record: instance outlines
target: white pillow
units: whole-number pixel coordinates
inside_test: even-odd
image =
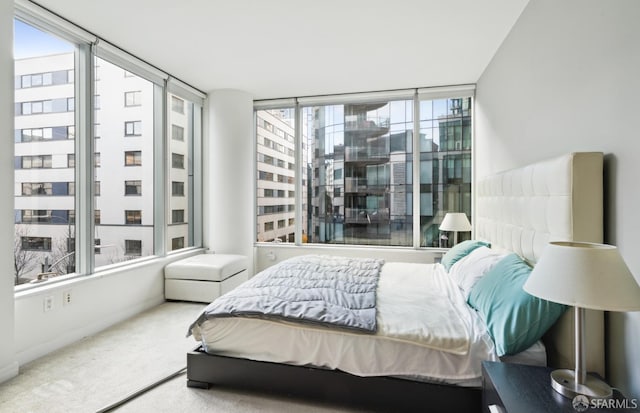
[[[496,265],[504,257],[509,254],[504,251],[496,251],[484,246],[475,249],[470,253],[455,263],[450,269],[449,274],[461,289],[464,295],[465,299],[467,299],[473,286],[475,285],[477,281]]]

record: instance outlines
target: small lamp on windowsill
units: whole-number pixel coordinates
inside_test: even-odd
[[[578,395],[583,395],[592,398],[606,398],[612,396],[612,390],[605,382],[586,374],[585,339],[585,309],[592,309],[610,311],[640,311],[640,287],[629,270],[616,247],[612,245],[575,242],[551,242],[545,248],[540,258],[523,287],[525,291],[542,299],[575,307],[575,371],[567,369],[554,370],[551,374],[551,385],[554,390],[566,397],[572,398]]]
[[[461,231],[471,231],[471,225],[465,213],[450,213],[452,212],[446,214],[442,222],[439,227],[440,231],[454,231],[454,240],[453,245],[457,245],[457,233]]]

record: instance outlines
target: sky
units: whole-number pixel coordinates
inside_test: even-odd
[[[56,54],[66,52],[70,52],[74,50],[73,44],[41,31],[14,18],[14,59],[18,59],[37,56],[41,56],[51,54]]]

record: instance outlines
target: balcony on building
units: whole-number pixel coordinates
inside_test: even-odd
[[[388,224],[390,219],[390,209],[388,208],[369,209],[365,208],[345,208],[345,223],[348,224]]]

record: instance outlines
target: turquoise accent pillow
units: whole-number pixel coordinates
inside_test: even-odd
[[[527,293],[522,288],[531,272],[531,267],[515,254],[510,254],[499,262],[477,282],[471,290],[468,300],[469,304],[477,310],[486,323],[488,330],[494,341],[498,356],[518,353],[528,348],[541,338],[544,334],[566,310],[567,306],[540,299]]]
[[[442,258],[441,263],[445,268],[447,272],[448,272],[452,265],[459,260],[463,258],[470,253],[475,249],[482,246],[491,247],[490,243],[482,241],[474,240],[467,240],[459,243],[448,250]]]

